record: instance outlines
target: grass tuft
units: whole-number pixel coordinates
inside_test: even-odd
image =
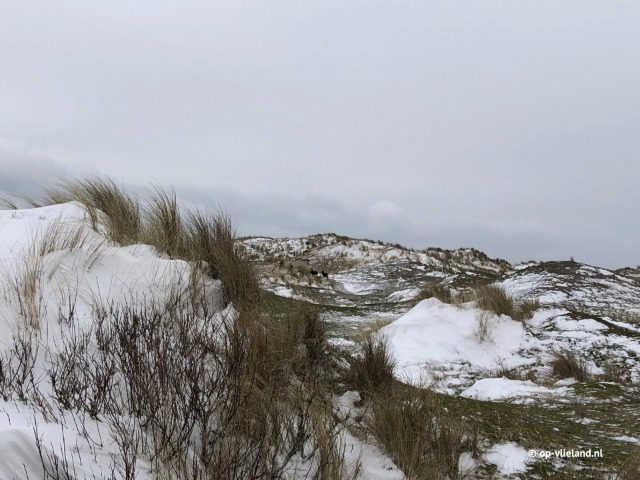
[[[514,300],[502,287],[495,285],[486,285],[479,287],[476,291],[475,298],[478,308],[491,312],[497,315],[506,315],[515,320],[524,322],[533,316],[533,313],[541,307],[538,301],[525,301],[518,305]]]
[[[166,191],[155,185],[151,193],[145,213],[145,218],[146,222],[144,232],[143,242],[154,246],[159,250],[166,253],[171,257],[184,257],[182,250],[182,244],[184,240],[184,235],[180,211],[174,190]]]
[[[378,337],[370,335],[362,341],[360,355],[354,357],[348,374],[347,383],[353,388],[359,391],[366,397],[378,392],[388,391],[392,387],[394,380],[395,361],[388,349],[387,343],[385,337]]]
[[[391,394],[377,395],[372,403],[369,427],[375,436],[408,478],[423,479],[459,479],[470,472],[459,472],[459,459],[461,454],[466,451],[476,455],[479,448],[478,432],[462,420],[448,414],[442,402],[432,391],[425,389],[404,389],[398,388]]]
[[[417,301],[419,301],[431,298],[436,298],[444,303],[451,304],[454,300],[450,288],[441,284],[436,284],[425,287],[420,290],[417,297]]]
[[[106,231],[111,240],[122,245],[128,245],[140,242],[143,228],[142,215],[141,210],[137,196],[127,192],[116,184],[113,180],[96,177],[86,177],[80,180],[63,182],[59,187],[48,192],[44,203],[49,205],[76,201],[85,206],[89,215],[94,229],[98,228],[102,224],[106,224]]]
[[[561,378],[573,378],[581,382],[589,380],[589,374],[586,361],[584,359],[577,356],[570,350],[555,350],[553,354],[552,362],[551,363],[553,374]]]

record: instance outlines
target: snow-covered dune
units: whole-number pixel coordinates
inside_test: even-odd
[[[4,399],[0,398],[0,480],[47,478],[68,471],[76,478],[120,478],[125,461],[121,449],[112,436],[112,425],[83,416],[81,423],[72,411],[62,410],[49,397],[52,393],[51,379],[47,375],[47,369],[69,340],[85,330],[92,335],[92,313],[99,306],[115,307],[134,302],[138,305],[161,305],[180,296],[187,288],[194,273],[189,263],[161,257],[152,247],[144,245],[117,246],[92,229],[84,209],[74,203],[24,210],[0,211],[0,357],[3,375],[21,370],[24,360],[33,362],[35,391],[25,389],[25,401],[3,391]],[[201,277],[202,289],[213,306],[222,307],[221,281]],[[148,461],[138,457],[135,467],[137,480],[152,478]],[[31,348],[34,355],[19,357]]]
[[[528,335],[521,322],[517,322],[508,317],[492,315],[474,308],[470,304],[459,306],[446,304],[435,298],[422,301],[402,317],[380,330],[379,334],[385,337],[397,363],[396,373],[398,377],[414,384],[431,384],[436,381],[438,376],[446,374],[446,378],[438,386],[448,392],[457,385],[461,386],[468,382],[470,377],[476,375],[480,372],[495,369],[502,365],[511,368],[531,363],[532,359],[520,357],[519,352],[537,345],[536,339]],[[484,340],[478,329],[480,315],[485,315],[490,329]]]

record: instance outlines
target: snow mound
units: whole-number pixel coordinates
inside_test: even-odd
[[[478,371],[495,369],[502,365],[511,368],[530,363],[530,359],[524,358],[517,353],[521,350],[530,347],[537,341],[528,335],[522,324],[504,316],[491,315],[466,305],[459,307],[443,303],[434,297],[419,303],[402,317],[380,330],[379,334],[385,338],[397,364],[396,375],[401,379],[413,384],[433,383],[435,370],[452,373],[443,380],[448,383],[445,389],[464,383],[457,373],[464,371]],[[483,337],[479,332],[479,319],[483,314],[488,324],[489,332]]]

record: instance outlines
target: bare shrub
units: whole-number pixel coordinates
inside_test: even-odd
[[[13,342],[10,350],[6,352],[2,362],[3,366],[3,377],[4,391],[3,396],[9,398],[14,394],[23,402],[27,401],[32,394],[37,391],[37,381],[34,375],[34,370],[38,356],[39,346],[39,342],[34,338],[31,329],[13,336]]]
[[[35,444],[42,467],[45,480],[71,480],[75,478],[75,464],[73,458],[69,458],[66,451],[62,445],[60,448],[60,453],[57,454],[53,445],[51,445],[51,450],[46,449],[44,445],[38,429],[38,423],[34,421],[33,429]],[[64,429],[62,429],[63,445],[65,437]]]
[[[142,305],[95,305],[90,328],[76,331],[77,313],[71,287],[61,294],[68,304],[58,310],[63,342],[50,357],[44,372],[52,390],[54,407],[72,411],[75,419],[100,418],[107,422],[119,451],[112,459],[113,478],[134,478],[139,458],[149,459],[157,478],[206,479],[281,478],[292,468],[306,478],[341,478],[344,459],[340,437],[346,421],[334,413],[333,394],[338,378],[327,341],[325,324],[318,312],[307,309],[283,311],[268,316],[262,305],[258,280],[247,255],[237,242],[228,217],[220,213],[180,212],[174,193],[155,189],[142,215],[137,196],[128,194],[111,181],[90,178],[67,184],[48,194],[47,203],[75,200],[84,204],[94,227],[121,245],[145,241],[173,257],[190,261],[192,277],[161,302]],[[0,357],[0,394],[28,399],[36,390],[33,368],[37,354],[37,343],[17,341],[11,355]],[[222,280],[226,300],[235,307],[221,311],[204,297],[203,283],[206,275]],[[70,231],[68,239],[49,238],[36,258],[61,248],[85,247],[85,236]],[[28,285],[35,294],[41,271],[36,269]],[[371,383],[379,386],[393,381],[392,366],[385,380]],[[381,346],[371,343],[369,356],[375,354]],[[25,300],[26,294],[16,286],[16,292]]]
[[[73,322],[66,322],[71,330],[65,335],[64,343],[49,365],[47,372],[55,399],[63,409],[87,412],[92,419],[96,419],[100,414],[109,412],[113,410],[109,404],[118,371],[113,357],[96,350],[91,343],[92,331],[77,332]]]
[[[557,350],[552,353],[552,359],[551,363],[553,374],[561,378],[573,378],[579,381],[587,381],[589,376],[586,360],[577,356],[571,350],[565,349],[567,350]]]
[[[224,317],[211,313],[204,304],[197,319],[190,313],[179,310],[168,316],[161,310],[109,306],[96,309],[96,336],[98,350],[117,367],[105,411],[144,421],[145,441],[120,435],[124,457],[133,459],[147,451],[156,469],[168,478],[238,479],[243,478],[280,478],[295,455],[304,461],[304,474],[312,477],[320,472],[336,472],[342,469],[342,459],[338,436],[342,424],[332,415],[331,385],[324,325],[317,313],[307,310],[285,312],[277,318],[267,316],[256,310],[246,310]]]

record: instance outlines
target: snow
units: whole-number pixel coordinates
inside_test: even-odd
[[[524,397],[523,401],[527,402],[532,400],[535,397],[547,395],[567,395],[571,390],[565,387],[557,388],[553,389],[538,385],[531,381],[512,380],[503,377],[501,378],[488,378],[479,380],[471,387],[460,393],[461,396],[474,399],[488,401],[504,400]]]
[[[344,347],[342,348],[350,347],[354,347],[357,345],[354,341],[339,337],[333,337],[335,338],[330,338],[327,340],[329,344],[338,347]]]
[[[341,442],[344,450],[346,474],[344,478],[351,478],[355,470],[360,469],[360,478],[375,480],[403,480],[405,477],[392,460],[374,445],[360,440],[354,436],[347,430],[342,430],[341,435]],[[344,418],[353,418],[361,413],[355,406],[356,402],[360,401],[360,393],[353,391],[347,391],[336,400],[337,414]]]
[[[386,339],[397,363],[396,374],[399,378],[413,384],[431,383],[435,378],[429,368],[442,368],[446,371],[454,371],[464,368],[478,371],[496,369],[502,365],[511,368],[530,363],[530,361],[519,356],[517,351],[535,344],[536,340],[528,336],[521,323],[504,316],[489,315],[488,320],[491,331],[490,339],[481,340],[478,329],[480,311],[467,305],[460,307],[443,303],[434,297],[420,302],[403,316],[380,330],[379,334]],[[445,391],[456,384],[460,378],[454,376],[445,379],[446,385],[440,385]]]
[[[573,318],[568,307],[551,305],[569,301],[597,305],[597,285],[626,299],[635,294],[637,287],[614,282],[618,277],[608,270],[585,267],[578,270],[593,283],[575,290],[572,285],[544,274],[527,272],[530,263],[516,268],[518,275],[499,283],[518,299],[538,297],[536,292],[549,284],[572,290],[568,293],[546,289],[539,296],[545,307],[525,323],[481,311],[472,304],[450,305],[433,298],[424,300],[377,333],[386,340],[396,361],[396,377],[419,386],[432,385],[440,391],[478,400],[526,402],[549,396],[571,396],[573,379],[559,381],[548,387],[526,380],[497,378],[501,369],[523,368],[540,373],[554,350],[564,346],[579,354],[594,351],[628,360],[640,352],[639,337],[612,334],[609,327],[593,318]],[[58,313],[73,305],[76,324],[80,331],[91,328],[92,313],[97,306],[128,303],[140,305],[163,304],[187,291],[198,268],[180,260],[173,260],[146,245],[118,246],[91,228],[85,209],[76,203],[26,210],[0,211],[0,353],[7,354],[14,336],[30,329],[11,286],[26,279],[31,271],[35,273],[37,293],[42,300],[37,306],[35,332],[31,339],[39,346],[36,371],[42,373],[44,361],[59,352],[67,332],[58,320]],[[57,411],[55,415],[14,400],[0,402],[0,479],[42,478],[44,465],[51,470],[54,460],[73,462],[76,479],[109,477],[114,466],[122,463],[122,455],[112,437],[107,421],[83,418],[82,432],[72,411]],[[381,263],[386,267],[403,258],[421,262],[420,269],[439,263],[432,253],[416,253],[360,240],[341,245],[334,235],[317,236],[314,250],[359,262],[354,269],[331,275],[331,286],[356,296],[384,290],[388,302],[403,302],[415,297],[418,292],[414,285],[397,283],[383,271],[362,267]],[[338,435],[345,454],[345,476],[359,470],[359,478],[376,480],[405,478],[402,472],[373,441],[363,441],[346,429]],[[530,461],[526,450],[513,443],[495,445],[484,455],[484,461],[496,465],[501,476],[525,472]],[[354,405],[359,399],[358,392],[347,392],[336,400],[336,411],[345,418],[354,418],[363,413]],[[203,293],[215,308],[223,309],[221,282],[202,276]],[[357,325],[387,317],[389,313],[371,312],[351,318],[344,313],[340,319]],[[279,247],[293,254],[310,249],[305,239],[289,239]],[[251,251],[274,247],[274,239],[256,238],[244,241]],[[271,285],[272,292],[284,297],[303,298],[287,285]],[[138,479],[151,478],[148,461],[140,457],[136,465]],[[473,470],[479,462],[466,453],[459,458],[460,470]],[[349,349],[357,346],[351,339],[332,338],[330,344]],[[640,328],[612,318],[608,323],[638,333]],[[633,359],[628,366],[632,379],[640,379],[639,363]],[[639,438],[619,435],[614,440],[640,445]],[[585,424],[597,422],[583,417],[574,421]],[[484,335],[479,328],[481,319],[488,326]],[[592,373],[601,371],[592,362],[588,363]],[[447,276],[441,272],[430,272],[431,276]],[[76,234],[77,242],[64,243]],[[35,438],[40,438],[41,458]],[[45,394],[51,386],[41,385]],[[479,263],[472,255],[467,261]],[[388,293],[390,284],[397,289]]]
[[[613,437],[613,441],[614,440],[631,443],[640,446],[640,439],[634,437],[624,436],[616,436],[618,437]]]
[[[148,245],[117,246],[92,229],[84,209],[74,203],[24,210],[0,211],[0,345],[0,353],[7,355],[14,336],[28,334],[29,342],[38,347],[34,370],[40,379],[38,386],[42,395],[51,394],[51,386],[44,376],[45,365],[63,347],[68,329],[59,319],[58,315],[73,306],[75,325],[81,331],[91,327],[91,313],[96,307],[134,302],[138,305],[158,305],[187,291],[194,271],[186,261],[166,259]],[[0,479],[42,478],[44,467],[52,474],[56,463],[69,465],[74,470],[74,478],[110,478],[113,470],[117,476],[123,461],[119,446],[114,442],[110,429],[113,424],[65,410],[55,411],[58,407],[38,408],[21,402],[0,400]],[[29,281],[32,272],[38,301],[33,330],[29,329],[13,286]],[[215,308],[222,308],[222,291],[220,282],[203,276],[201,280],[203,293]],[[148,473],[150,466],[144,458],[138,458],[136,464],[136,478],[142,480],[153,477]],[[35,439],[40,438],[41,456]],[[77,241],[67,242],[74,234]],[[126,424],[130,419],[122,418]]]
[[[598,423],[598,421],[593,419],[585,418],[580,418],[582,419],[575,420],[575,423],[586,425],[595,424],[593,423]]]
[[[388,301],[404,301],[409,300],[415,298],[419,294],[419,290],[415,288],[408,288],[410,289],[405,289],[394,292],[387,296]]]
[[[52,475],[55,471],[56,458],[61,465],[68,464],[78,479],[109,478],[112,466],[117,471],[121,456],[118,445],[111,441],[100,441],[101,438],[109,438],[109,427],[88,418],[83,418],[83,434],[71,427],[79,420],[70,412],[60,412],[60,418],[55,421],[48,420],[36,409],[22,404],[0,401],[0,478],[5,479],[42,478],[44,467]],[[148,473],[150,466],[144,459],[138,459],[136,467],[136,479],[143,480],[154,478]],[[40,440],[41,456],[36,441],[36,434]],[[116,465],[110,465],[113,457],[116,461]],[[51,478],[66,478],[55,476]]]
[[[511,475],[526,472],[527,466],[531,460],[528,451],[513,442],[495,445],[484,455],[485,461],[497,466],[499,475]]]
[[[292,289],[284,286],[279,286],[272,290],[276,295],[283,297],[291,298],[294,297],[294,293]]]

